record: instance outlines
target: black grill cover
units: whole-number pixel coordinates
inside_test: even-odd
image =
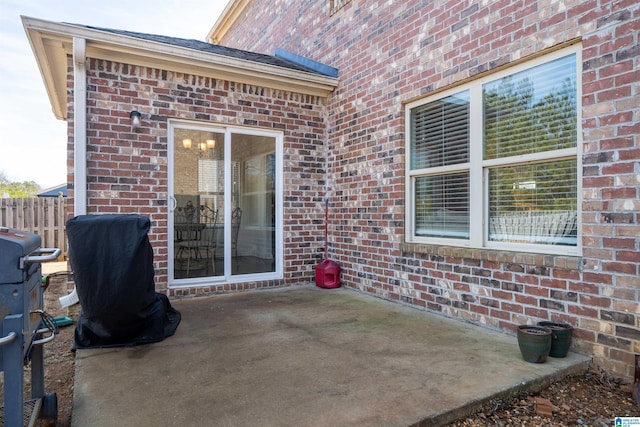
[[[166,295],[155,292],[153,258],[153,250],[148,238],[150,223],[148,218],[137,215],[81,215],[67,221],[66,225],[69,244],[69,258],[81,307],[81,313],[75,329],[75,348],[114,347],[157,342],[174,334],[181,319],[179,312],[172,308]]]

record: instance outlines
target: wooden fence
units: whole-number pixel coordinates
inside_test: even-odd
[[[66,259],[67,249],[67,243],[65,226],[67,205],[66,198],[60,196],[58,197],[26,198],[6,198],[0,199],[0,226],[8,227],[31,232],[39,235],[42,239],[41,246],[48,248],[56,247],[62,250],[62,257]]]

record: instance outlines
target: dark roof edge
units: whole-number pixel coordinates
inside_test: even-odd
[[[293,63],[299,66],[301,66],[311,71],[316,72],[329,77],[337,78],[339,74],[339,70],[338,69],[316,61],[277,47],[275,51],[274,56]]]
[[[78,27],[110,33],[142,40],[154,42],[195,50],[200,52],[211,53],[239,59],[301,71],[331,77],[330,75],[316,70],[310,66],[306,66],[295,61],[274,55],[265,54],[239,49],[224,46],[193,39],[187,39],[176,37],[145,33],[94,26],[71,23],[63,23]]]
[[[60,195],[64,196],[62,197],[67,197],[67,184],[61,184],[56,186],[47,188],[42,190],[38,193],[37,192],[37,197],[57,197]]]

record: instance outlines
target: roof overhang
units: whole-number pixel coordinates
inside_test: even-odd
[[[247,5],[252,0],[229,0],[227,5],[212,28],[207,36],[207,42],[218,44],[230,28],[240,16]]]
[[[140,66],[155,68],[218,79],[250,84],[316,96],[327,97],[338,85],[338,79],[307,72],[294,70],[197,50],[160,43],[69,24],[51,22],[29,17],[22,17],[22,21],[43,79],[56,118],[66,120],[67,116],[67,58],[73,54],[73,38],[85,39],[86,43],[86,57],[113,61]]]

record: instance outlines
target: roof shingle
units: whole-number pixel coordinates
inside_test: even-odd
[[[232,48],[191,39],[187,39],[158,35],[121,30],[97,27],[77,24],[70,24],[79,27],[111,33],[144,40],[205,52],[264,64],[300,71],[321,75],[327,74],[313,70],[291,62],[279,57]]]

